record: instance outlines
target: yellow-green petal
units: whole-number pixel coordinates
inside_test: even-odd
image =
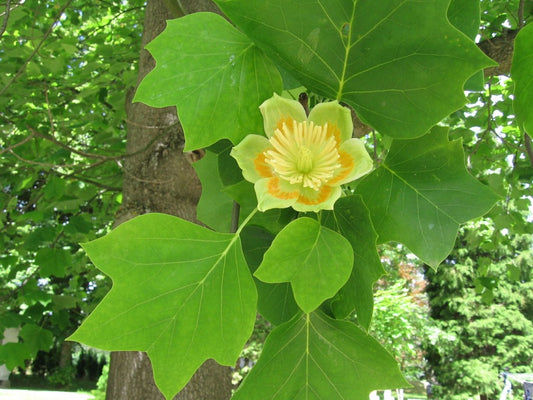
[[[246,136],[237,146],[233,147],[230,154],[237,162],[242,171],[244,178],[248,181],[254,183],[260,179],[265,177],[265,171],[262,171],[260,165],[258,169],[258,159],[265,150],[271,148],[271,145],[267,138],[263,136],[250,134]]]
[[[271,178],[264,178],[257,181],[254,186],[258,202],[258,210],[263,212],[264,211],[275,208],[287,208],[293,205],[298,200],[299,194],[299,185],[291,184],[284,180],[277,177],[273,177]]]
[[[325,186],[320,190],[327,190],[327,197],[323,199],[319,203],[315,204],[307,204],[306,199],[311,199],[315,196],[320,194],[311,188],[300,188],[300,197],[297,202],[292,205],[292,208],[299,212],[317,212],[321,210],[332,210],[336,201],[342,194],[342,190],[340,186]]]
[[[287,121],[292,119],[298,122],[302,122],[308,120],[303,106],[298,101],[281,97],[275,93],[274,96],[263,102],[259,107],[263,117],[265,133],[268,138],[272,136],[277,128],[282,128],[278,124],[283,121]]]
[[[313,122],[317,125],[325,125],[326,123],[330,126],[336,126],[340,133],[340,143],[351,138],[353,133],[353,123],[351,115],[351,111],[347,108],[342,106],[336,101],[328,102],[320,103],[313,107],[311,111],[310,110],[309,121]]]
[[[365,147],[364,143],[361,139],[353,138],[343,142],[339,148],[339,152],[341,156],[341,163],[345,168],[345,164],[349,164],[350,168],[346,170],[341,179],[334,179],[328,183],[334,182],[335,185],[341,185],[350,182],[367,174],[373,169],[373,162]]]

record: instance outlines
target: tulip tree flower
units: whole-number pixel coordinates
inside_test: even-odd
[[[304,107],[297,101],[275,95],[260,106],[264,122],[265,136],[252,134],[245,137],[231,152],[243,172],[244,178],[254,184],[260,212],[275,208],[293,207],[298,212],[318,211],[324,209],[332,209],[335,202],[342,194],[341,185],[352,181],[368,173],[372,168],[372,161],[361,140],[352,137],[353,126],[350,110],[342,106],[336,101],[321,103],[315,106],[307,117]]]

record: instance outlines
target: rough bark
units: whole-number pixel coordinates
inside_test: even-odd
[[[124,166],[123,207],[117,217],[116,225],[138,215],[149,212],[162,212],[196,222],[196,205],[201,192],[200,183],[190,163],[191,156],[183,153],[183,134],[174,107],[155,109],[140,103],[131,104],[132,93],[128,93],[126,102],[128,121],[127,150],[129,154],[139,152],[136,156],[128,158]],[[112,352],[106,400],[155,400],[163,399],[153,380],[152,368],[148,358],[143,352]],[[207,361],[197,372],[189,383],[174,399],[179,400],[225,400],[231,397],[230,369],[217,364],[213,361]],[[172,17],[167,10],[164,0],[148,0],[144,25],[143,46],[160,33],[166,26],[165,21]],[[154,61],[146,50],[142,50],[140,58],[138,82],[154,67]],[[183,1],[177,3],[184,12],[195,12],[208,5],[210,10],[216,11],[212,3],[204,1]]]
[[[507,75],[510,73],[514,48],[514,40],[519,30],[509,30],[502,33],[502,34],[493,38],[483,40],[477,46],[489,57],[498,63],[498,66],[487,68],[483,71],[486,77],[496,75]]]

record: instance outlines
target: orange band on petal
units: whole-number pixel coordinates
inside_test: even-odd
[[[340,135],[340,132],[336,124],[329,125],[328,123],[327,128],[326,138],[327,137],[334,136],[338,146],[341,142]]]
[[[276,127],[277,129],[282,130],[284,124],[292,128],[294,119],[292,117],[288,116],[286,117],[281,117],[278,121]]]
[[[354,160],[350,154],[344,151],[339,150],[339,154],[340,158],[338,160],[341,165],[339,172],[331,179],[326,183],[329,185],[335,185],[336,183],[341,181],[347,177],[355,166]]]
[[[298,197],[298,202],[307,205],[314,205],[322,203],[328,199],[331,193],[331,187],[329,186],[324,186],[326,185],[322,186],[318,192],[316,192],[316,197],[311,198],[300,194],[299,199]]]
[[[297,198],[300,194],[296,191],[292,192],[288,192],[281,189],[279,179],[278,177],[272,177],[268,182],[267,190],[270,195],[279,199],[286,200]]]
[[[271,167],[266,163],[265,155],[265,151],[258,154],[258,155],[254,160],[254,165],[255,169],[261,177],[265,177],[266,178],[271,177],[273,176]]]

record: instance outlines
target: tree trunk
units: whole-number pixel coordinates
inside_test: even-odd
[[[123,206],[117,218],[117,225],[140,214],[151,212],[160,212],[177,216],[196,223],[196,205],[201,192],[200,183],[190,163],[191,158],[183,154],[183,134],[174,107],[155,109],[140,103],[131,104],[132,93],[128,93],[126,103],[128,122],[127,154],[137,154],[126,159],[124,167]],[[164,398],[155,385],[150,362],[145,353],[139,352],[112,352],[106,398],[108,400],[158,400]],[[210,360],[203,364],[189,383],[175,398],[181,400],[228,400],[231,395],[230,368],[221,366]],[[143,47],[163,30],[166,25],[165,21],[171,17],[165,5],[169,0],[149,0],[146,9],[143,38]],[[154,61],[146,50],[141,50],[138,83],[154,67]],[[181,1],[185,12],[199,11],[200,6],[205,7],[205,1]],[[215,10],[211,2],[208,10]]]
[[[72,350],[74,343],[75,342],[64,340],[61,345],[59,364],[59,368],[64,368],[72,366]]]

